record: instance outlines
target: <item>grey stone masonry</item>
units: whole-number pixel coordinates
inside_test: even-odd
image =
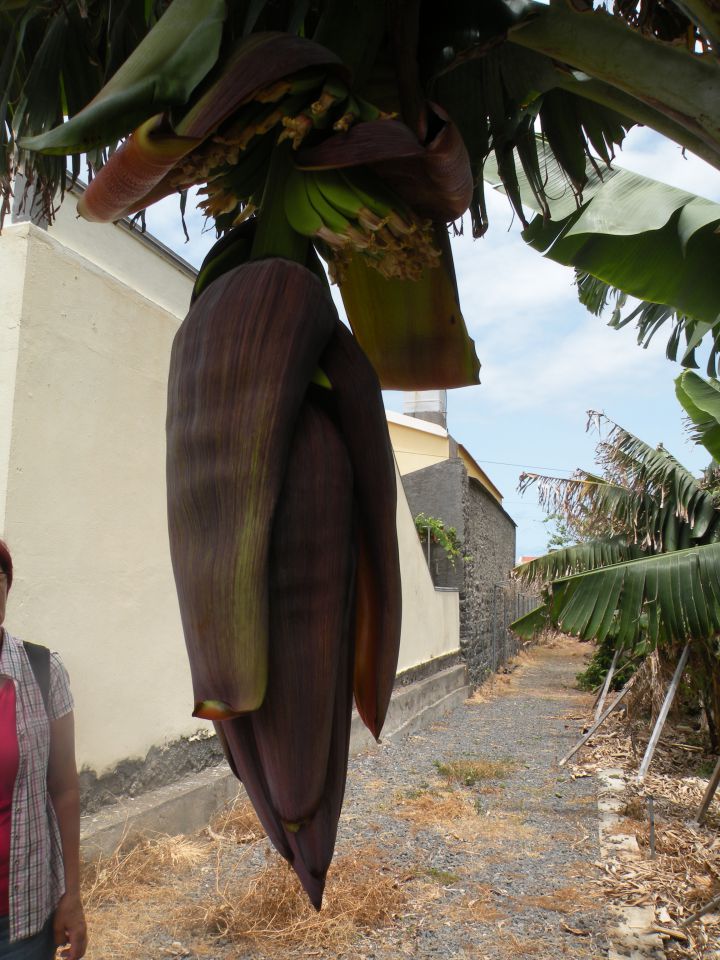
[[[449,563],[441,547],[435,544],[425,545],[430,570],[435,586],[457,588],[460,593],[460,641],[462,654],[467,663],[471,683],[477,684],[511,652],[508,647],[507,625],[514,617],[514,599],[509,599],[508,579],[515,562],[516,525],[497,500],[476,480],[469,476],[462,460],[456,456],[449,459],[403,476],[403,484],[413,517],[422,513],[442,520],[447,527],[454,527],[467,559]]]

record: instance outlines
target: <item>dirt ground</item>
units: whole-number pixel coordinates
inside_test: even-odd
[[[490,960],[524,957],[600,958],[607,955],[607,904],[625,896],[608,881],[607,865],[599,862],[597,798],[592,753],[586,749],[572,769],[558,768],[557,761],[577,740],[592,708],[592,697],[577,690],[574,681],[590,651],[587,645],[560,638],[518,657],[509,673],[497,675],[452,714],[417,735],[386,743],[351,760],[346,800],[323,909],[317,914],[308,905],[291,871],[267,843],[249,805],[242,800],[194,837],[150,837],[86,869],[85,884],[91,942],[88,960],[187,958],[194,960],[243,960],[247,958],[344,957],[359,960],[395,960],[402,957]],[[606,738],[596,760],[600,763],[609,746]]]

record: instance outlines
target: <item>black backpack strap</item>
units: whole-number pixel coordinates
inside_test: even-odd
[[[50,671],[50,652],[47,647],[27,641],[23,641],[23,646],[27,655],[36,680],[40,688],[46,712],[49,715]]]

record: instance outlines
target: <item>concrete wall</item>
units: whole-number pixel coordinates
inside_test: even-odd
[[[164,767],[177,767],[176,754],[164,748],[184,738],[200,745],[209,724],[191,718],[191,688],[167,547],[164,483],[164,428],[167,367],[171,342],[190,295],[192,272],[157,247],[114,226],[78,224],[70,217],[48,232],[27,224],[6,227],[0,239],[3,298],[0,326],[0,535],[9,541],[16,563],[16,577],[9,599],[7,625],[14,634],[59,649],[70,671],[76,702],[77,742],[79,762],[101,775],[127,759],[162,754]],[[408,506],[401,495],[397,513],[403,565],[404,621],[400,669],[458,650],[458,595],[436,592],[426,569]]]
[[[397,670],[402,671],[459,649],[459,594],[454,591],[448,592],[435,589],[416,531],[412,514],[405,495],[401,478],[397,475],[398,494],[397,525],[401,562],[403,601],[403,615],[400,656]]]
[[[201,725],[189,715],[190,686],[167,546],[164,492],[164,413],[169,350],[179,319],[34,226],[7,227],[0,240],[3,276],[6,246],[26,242],[26,271],[20,316],[16,382],[12,410],[12,440],[4,515],[0,521],[16,560],[17,576],[9,598],[8,627],[21,636],[47,644],[61,652],[71,674],[76,701],[78,756],[82,762],[99,771],[127,756],[144,755],[154,743],[195,734]],[[177,283],[176,272],[167,267],[166,282]]]
[[[18,228],[14,230],[8,229],[3,240],[2,267],[0,290],[0,518],[4,517],[7,494],[7,486],[11,455],[13,414],[19,349],[20,325],[25,280],[27,249],[27,228]]]

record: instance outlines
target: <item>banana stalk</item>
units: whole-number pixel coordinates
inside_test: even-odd
[[[273,515],[285,475],[294,425],[317,360],[334,329],[337,315],[321,282],[300,264],[276,258],[245,264],[222,275],[194,302],[173,343],[169,379],[167,433],[168,510],[171,554],[192,675],[197,716],[218,720],[259,708],[265,694],[267,675],[268,615],[268,551]]]

